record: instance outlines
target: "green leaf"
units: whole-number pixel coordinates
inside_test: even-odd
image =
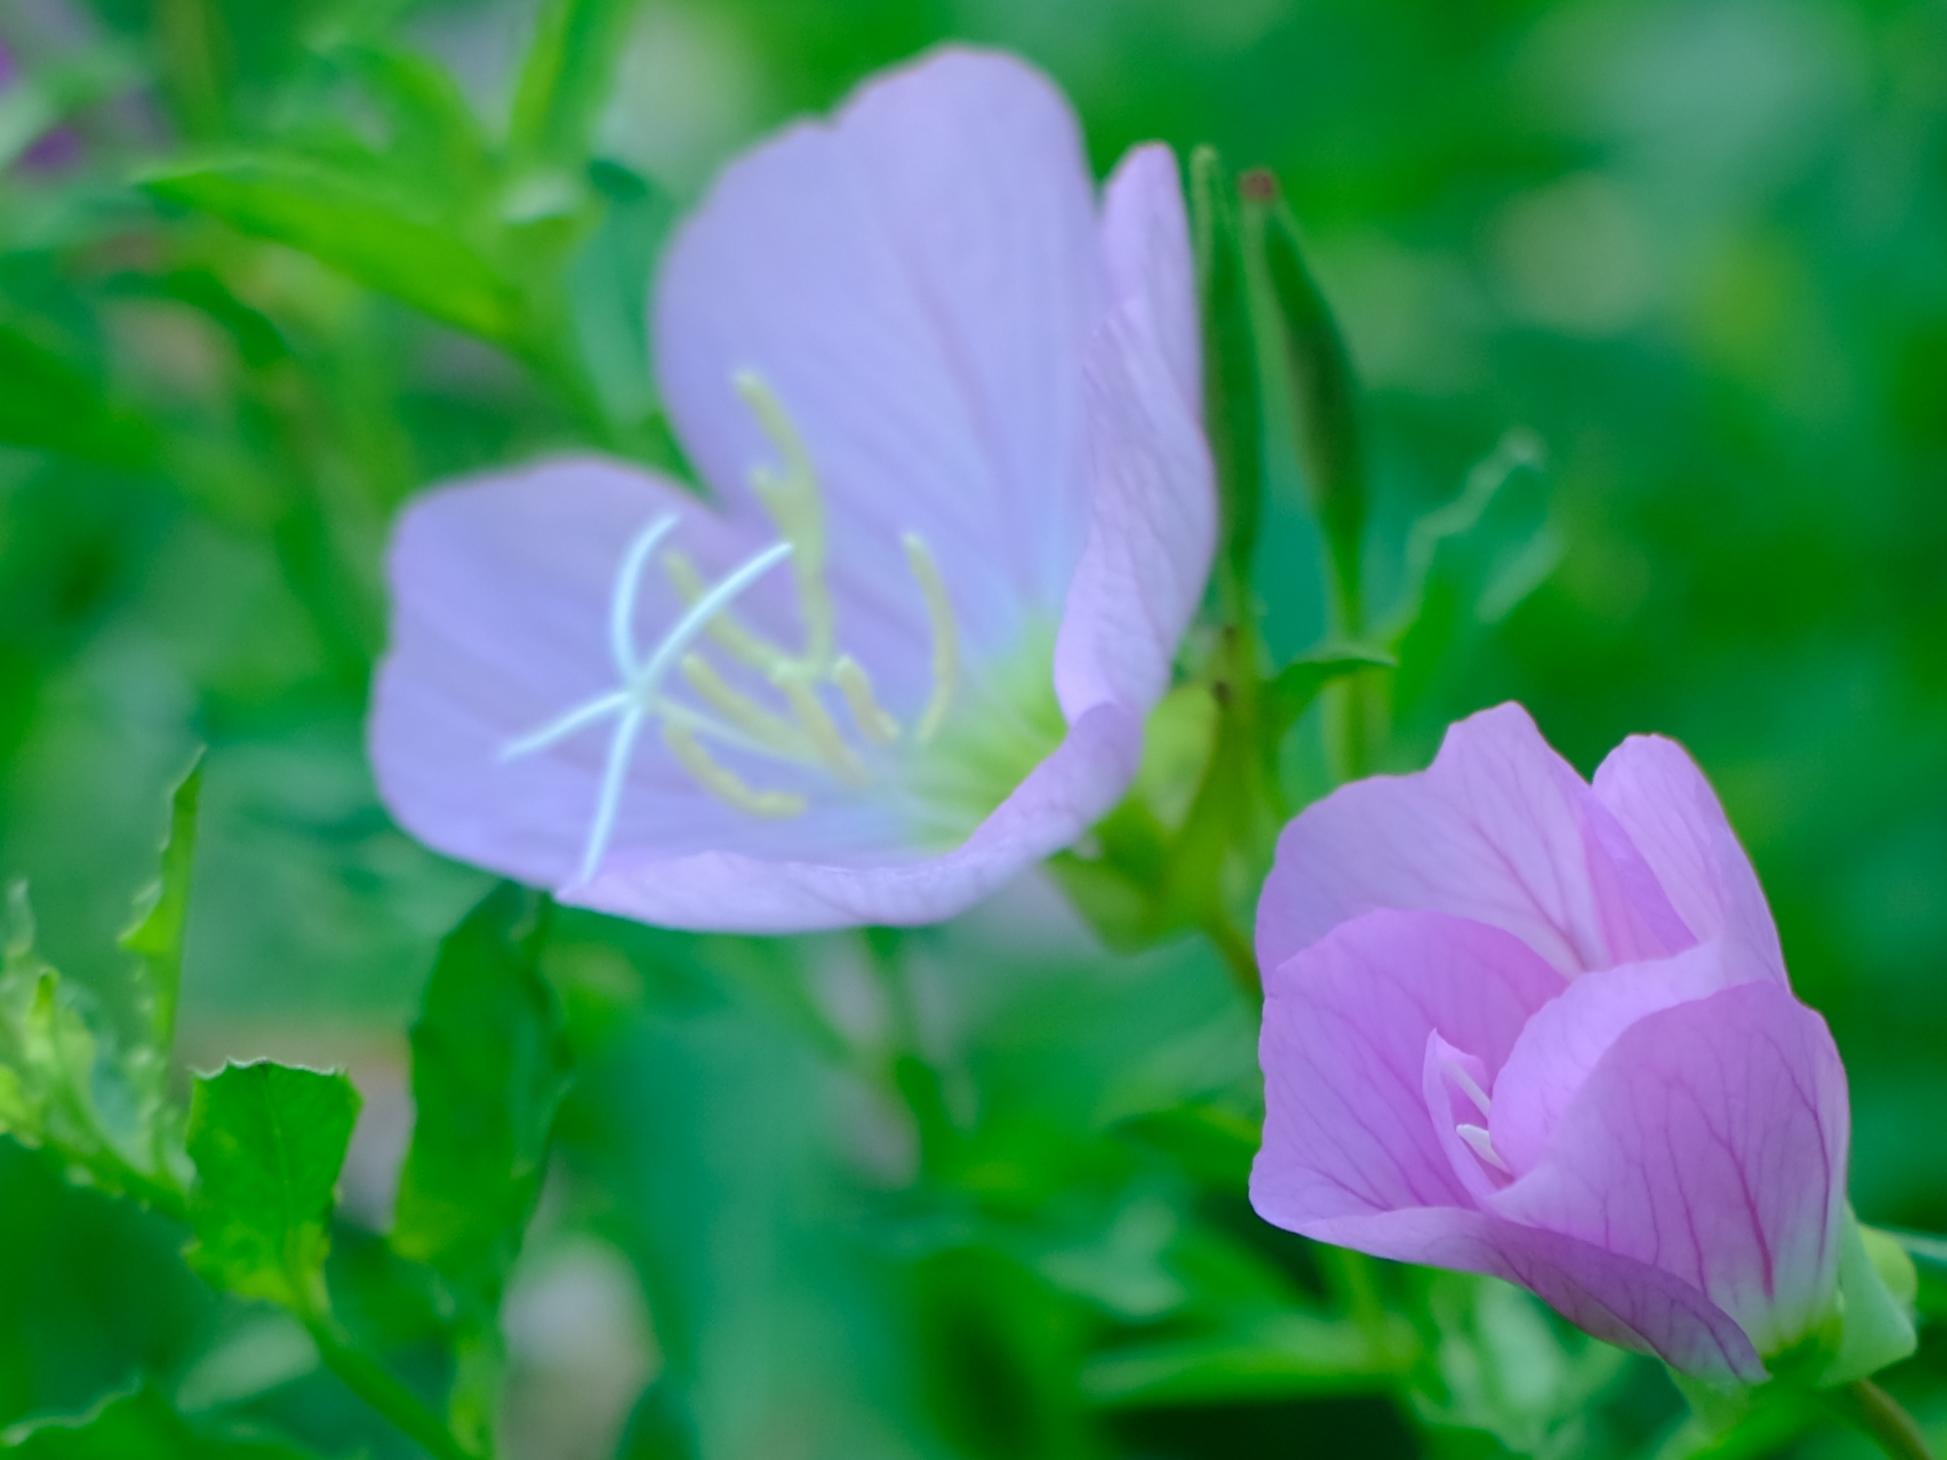
[[[1840,1255],[1835,1341],[1817,1382],[1821,1388],[1849,1384],[1911,1356],[1918,1344],[1912,1313],[1919,1281],[1913,1260],[1893,1236],[1864,1227],[1849,1210]]]
[[[454,327],[503,345],[520,346],[523,320],[519,291],[500,271],[486,251],[442,221],[424,216],[409,199],[385,196],[372,179],[294,159],[260,155],[150,174],[143,184],[152,195],[202,211],[247,234],[294,248],[361,284],[388,295]]]
[[[0,322],[0,413],[0,444],[56,453],[119,468],[137,469],[153,461],[158,437],[154,426],[133,407],[114,398],[109,387],[21,325]]]
[[[104,1400],[90,1415],[42,1421],[3,1436],[6,1452],[23,1460],[305,1460],[308,1453],[283,1443],[211,1431],[184,1418],[161,1392],[146,1385]]]
[[[1288,418],[1295,431],[1304,483],[1322,531],[1333,576],[1334,608],[1340,632],[1358,633],[1362,538],[1367,514],[1366,462],[1357,405],[1358,386],[1343,336],[1305,257],[1296,220],[1269,172],[1248,173],[1242,187],[1241,214],[1245,253],[1262,286],[1271,314],[1270,336],[1278,369],[1271,378],[1288,392]]]
[[[1190,197],[1196,253],[1203,338],[1205,411],[1217,479],[1222,522],[1220,586],[1225,590],[1227,612],[1239,612],[1256,545],[1263,493],[1262,398],[1245,261],[1236,205],[1234,176],[1211,148],[1201,148],[1190,159]]]
[[[1114,1407],[1287,1399],[1322,1393],[1353,1393],[1383,1390],[1398,1376],[1410,1336],[1402,1323],[1385,1335],[1386,1342],[1375,1347],[1353,1323],[1295,1313],[1277,1313],[1256,1318],[1231,1329],[1148,1341],[1109,1349],[1090,1360],[1082,1374],[1083,1391],[1098,1404]]]
[[[324,1073],[266,1062],[228,1065],[215,1076],[198,1077],[192,1101],[187,1145],[197,1175],[190,1201],[191,1261],[208,1279],[240,1295],[272,1300],[305,1314],[323,1307],[322,1267],[328,1250],[328,1217],[360,1102],[356,1092],[343,1073]]]
[[[518,80],[510,125],[510,147],[516,157],[579,166],[589,154],[591,135],[608,98],[617,62],[623,56],[640,0],[545,0]]]
[[[1325,649],[1291,660],[1273,677],[1264,696],[1266,732],[1275,744],[1281,741],[1323,690],[1341,679],[1368,670],[1393,668],[1397,663],[1390,655],[1350,646],[1342,649]]]
[[[154,1050],[165,1061],[172,1047],[181,984],[191,878],[204,764],[201,750],[171,794],[169,824],[160,852],[160,868],[157,880],[139,898],[136,920],[120,937],[121,946],[139,959],[146,975],[142,983]]]
[[[557,1003],[537,964],[544,906],[533,895],[507,884],[487,896],[442,943],[411,1036],[415,1126],[399,1183],[393,1240],[396,1249],[435,1268],[477,1314],[492,1315],[540,1193],[554,1119],[568,1076],[568,1057]]]
[[[1549,518],[1551,504],[1541,445],[1529,432],[1510,432],[1495,451],[1473,469],[1459,498],[1418,522],[1407,545],[1407,588],[1387,636],[1400,665],[1395,687],[1402,705],[1422,694],[1481,627],[1498,622],[1545,580],[1559,561],[1562,546]]]

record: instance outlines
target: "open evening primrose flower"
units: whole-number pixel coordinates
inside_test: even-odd
[[[565,460],[433,492],[404,514],[391,555],[392,645],[376,685],[369,741],[383,796],[408,829],[447,853],[560,891],[565,900],[670,927],[770,931],[942,919],[985,895],[1013,871],[1069,844],[1117,800],[1136,769],[1144,715],[1166,688],[1175,647],[1199,600],[1213,551],[1214,491],[1200,417],[1200,361],[1187,228],[1175,160],[1155,145],[1129,154],[1097,204],[1073,115],[1044,78],[1006,56],[949,49],[865,85],[828,124],[795,125],[733,164],[669,248],[653,310],[660,385],[677,434],[718,496],[707,506],[658,476],[596,460]]]
[[[1303,1235],[1387,1257],[1497,1275],[1527,1286],[1584,1329],[1706,1379],[1757,1381],[1779,1357],[1829,1345],[1849,1216],[1843,1199],[1849,1125],[1845,1072],[1822,1019],[1793,998],[1763,893],[1706,780],[1679,746],[1656,737],[1626,740],[1587,784],[1547,746],[1523,710],[1507,705],[1455,725],[1429,771],[1344,786],[1288,826],[1260,905],[1257,939],[1267,996],[1261,1045],[1268,1115],[1250,1192],[1260,1216]]]

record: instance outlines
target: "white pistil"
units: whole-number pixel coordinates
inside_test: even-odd
[[[711,621],[708,634],[732,657],[750,667],[769,673],[791,658],[785,651],[747,627],[734,612],[724,611]],[[664,555],[664,567],[673,588],[686,605],[696,603],[708,589],[705,581],[686,554],[673,548]]]
[[[1483,1162],[1506,1174],[1512,1174],[1511,1169],[1495,1149],[1489,1132],[1483,1126],[1467,1123],[1456,1124],[1455,1131]]]
[[[641,550],[645,540],[653,547],[669,529],[660,520],[632,544],[619,571],[611,615],[611,642],[625,681],[622,688],[575,708],[548,725],[509,744],[502,752],[503,761],[534,753],[612,714],[619,714],[609,748],[577,885],[588,883],[598,870],[612,835],[630,759],[644,719],[662,708],[659,690],[671,667],[685,654],[715,616],[794,550],[788,542],[773,544],[746,561],[695,601],[640,665],[635,664],[631,628],[634,599],[648,552]]]
[[[747,370],[736,373],[733,383],[757,419],[760,428],[778,454],[779,467],[756,466],[750,472],[750,484],[783,536],[795,549],[794,575],[806,637],[805,663],[819,672],[827,667],[834,651],[836,631],[835,608],[825,581],[827,546],[823,505],[815,468],[801,435],[776,395],[758,373]]]
[[[636,537],[627,550],[617,574],[615,590],[611,599],[610,628],[611,653],[618,674],[626,679],[635,674],[637,663],[634,629],[642,573],[653,553],[677,526],[679,518],[672,513],[660,517]]]
[[[1455,1061],[1442,1061],[1442,1069],[1469,1099],[1484,1118],[1491,1116],[1491,1098],[1467,1070]]]
[[[932,692],[915,728],[916,739],[923,744],[931,740],[943,726],[954,695],[959,669],[959,648],[956,618],[937,564],[927,543],[918,533],[908,531],[901,537],[909,567],[924,599],[932,636]]]

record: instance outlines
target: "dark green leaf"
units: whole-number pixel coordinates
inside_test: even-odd
[[[190,1113],[188,1151],[196,1172],[190,1215],[195,1238],[189,1258],[208,1279],[241,1295],[269,1299],[308,1314],[321,1306],[322,1267],[328,1248],[327,1223],[360,1099],[345,1076],[264,1062],[236,1065],[197,1080]]]
[[[5,1451],[24,1460],[304,1460],[308,1453],[282,1443],[230,1434],[220,1434],[186,1420],[163,1394],[146,1386],[109,1398],[86,1417],[44,1421],[5,1436]]]
[[[393,1241],[402,1253],[429,1263],[480,1312],[492,1314],[540,1192],[556,1109],[566,1086],[568,1062],[555,995],[538,968],[540,905],[535,897],[510,885],[495,889],[442,943],[411,1038],[415,1127],[401,1176]]]
[[[1393,668],[1395,663],[1391,656],[1364,649],[1347,648],[1323,650],[1294,659],[1283,667],[1272,680],[1264,697],[1266,727],[1274,742],[1281,740],[1323,690],[1338,680],[1368,670]]]
[[[292,247],[370,288],[389,295],[459,329],[501,344],[519,345],[522,317],[518,292],[480,247],[442,222],[423,216],[408,200],[386,196],[371,180],[284,157],[258,156],[153,174],[144,183],[153,195],[203,211],[248,234]]]
[[[115,399],[105,384],[20,327],[0,324],[0,422],[0,444],[49,451],[111,466],[137,468],[153,459],[156,436],[152,425],[132,407]]]
[[[1384,1389],[1399,1372],[1405,1332],[1387,1331],[1388,1346],[1375,1347],[1355,1324],[1289,1312],[1261,1317],[1235,1329],[1150,1341],[1111,1349],[1096,1356],[1082,1372],[1084,1390],[1099,1403],[1112,1406],[1279,1399],[1322,1393],[1370,1392]]]
[[[1190,190],[1203,330],[1205,408],[1219,491],[1222,523],[1221,584],[1227,599],[1240,600],[1255,550],[1263,494],[1262,397],[1233,175],[1214,151],[1205,147],[1192,155],[1190,166]],[[1238,602],[1226,602],[1226,611],[1237,612]]]

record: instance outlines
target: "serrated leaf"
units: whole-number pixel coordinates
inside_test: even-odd
[[[7,1452],[27,1460],[225,1460],[302,1460],[309,1453],[278,1442],[220,1436],[191,1424],[159,1392],[147,1387],[108,1399],[88,1416],[45,1421],[8,1436]]]
[[[203,752],[198,751],[191,765],[171,794],[169,821],[160,852],[158,879],[139,897],[136,919],[120,938],[121,946],[140,960],[145,975],[141,986],[149,1017],[149,1031],[158,1060],[165,1060],[172,1047],[181,983],[191,877],[204,766]]]
[[[158,1390],[146,1385],[108,1398],[86,1416],[42,1421],[8,1433],[4,1438],[6,1453],[28,1460],[306,1460],[311,1453],[283,1443],[217,1432],[190,1422]]]
[[[503,345],[520,345],[522,317],[519,292],[478,245],[440,221],[422,215],[410,200],[385,195],[374,180],[291,158],[255,156],[152,174],[143,183],[151,194],[214,216],[245,233],[294,248],[369,288],[382,292],[457,328]]]
[[[567,1081],[568,1060],[557,1003],[537,964],[542,904],[534,895],[507,884],[488,895],[442,942],[411,1037],[415,1126],[401,1175],[392,1241],[399,1252],[432,1265],[478,1313],[492,1315],[540,1193],[555,1114]]]
[[[307,1314],[321,1306],[323,1264],[328,1250],[328,1217],[360,1103],[357,1093],[343,1073],[328,1073],[265,1062],[227,1065],[218,1075],[198,1077],[192,1100],[186,1148],[196,1171],[190,1202],[191,1261],[208,1279],[242,1296],[265,1298]]]

